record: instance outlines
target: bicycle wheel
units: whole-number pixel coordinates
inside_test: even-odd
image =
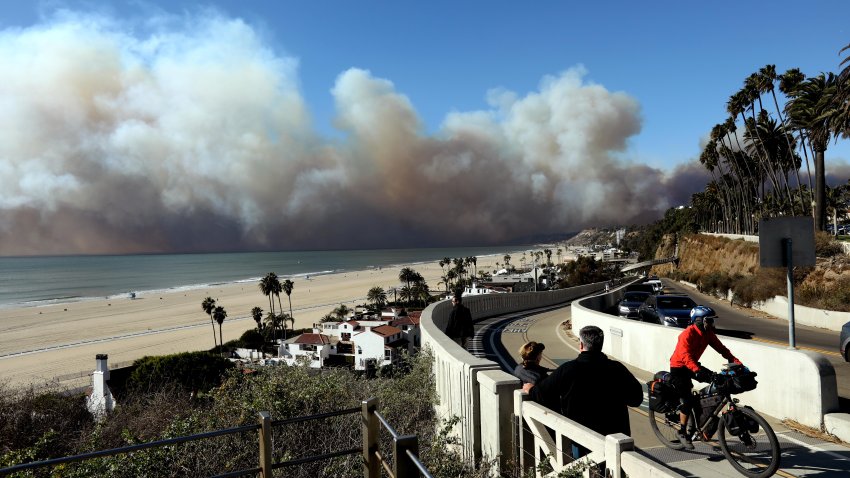
[[[737,410],[757,422],[760,430],[754,434],[744,431],[738,436],[727,435],[727,427],[725,421],[721,419],[718,438],[722,451],[726,458],[738,472],[746,476],[754,478],[763,478],[772,476],[779,469],[781,452],[777,437],[765,419],[750,409],[742,407]]]
[[[666,446],[672,449],[679,450],[683,449],[684,445],[680,442],[678,432],[681,427],[679,420],[679,415],[678,411],[663,413],[659,413],[649,410],[649,419],[652,430],[660,441]]]

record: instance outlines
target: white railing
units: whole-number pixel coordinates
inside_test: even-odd
[[[629,437],[621,436],[604,437],[535,403],[515,399],[521,384],[515,377],[501,370],[495,362],[474,357],[443,333],[451,308],[448,300],[430,306],[423,311],[421,323],[423,345],[432,351],[437,392],[439,402],[435,408],[442,419],[458,418],[459,422],[452,431],[460,444],[460,450],[465,457],[473,460],[498,458],[500,466],[522,461],[528,467],[540,464],[521,457],[521,445],[523,423],[535,428],[550,427],[560,436],[581,444],[592,451],[591,457],[611,468],[612,476],[620,476],[620,467],[634,478],[645,476],[680,476],[661,466],[638,456],[630,455],[633,444]],[[473,320],[561,304],[604,289],[604,282],[567,289],[540,293],[493,294],[464,298],[464,303],[471,311]],[[549,445],[543,438],[533,446],[557,448],[559,444],[551,440]],[[563,460],[555,464],[562,467]]]
[[[580,469],[589,466],[602,468],[599,474],[613,478],[621,478],[624,474],[633,477],[678,477],[682,476],[658,464],[634,451],[634,438],[619,433],[605,436],[560,415],[537,403],[527,400],[527,395],[518,390],[514,392],[515,413],[517,420],[518,447],[520,467],[524,470],[532,468],[537,469],[545,460],[556,474],[569,468]],[[571,452],[572,445],[579,445],[588,451],[581,459],[574,459]]]
[[[590,459],[603,461],[614,477],[620,468],[633,478],[649,476],[680,476],[630,450],[632,445],[621,436],[603,437],[539,405],[514,398],[521,381],[501,370],[495,362],[474,357],[443,333],[452,306],[445,301],[430,306],[423,311],[421,325],[423,346],[431,349],[434,359],[434,371],[439,402],[436,408],[439,416],[445,419],[456,417],[460,420],[454,431],[464,456],[471,459],[499,458],[501,464],[524,462],[520,451],[535,448],[531,456],[539,457],[538,451],[561,450],[561,443],[539,432],[542,426],[554,430],[554,434],[580,444],[591,451]],[[724,343],[748,365],[759,373],[759,388],[741,395],[742,399],[761,411],[778,418],[789,418],[820,429],[824,414],[837,411],[837,387],[834,370],[829,362],[818,354],[724,337]],[[611,357],[647,371],[666,369],[670,354],[675,346],[678,330],[624,319],[598,312],[614,304],[622,295],[622,289],[593,296],[573,304],[572,328],[595,324],[607,332],[603,351]],[[475,320],[563,303],[605,288],[603,282],[571,289],[543,293],[493,294],[464,299]],[[721,356],[709,350],[703,358],[709,368],[720,368]],[[521,430],[536,430],[524,439]],[[552,465],[568,466],[563,458]]]

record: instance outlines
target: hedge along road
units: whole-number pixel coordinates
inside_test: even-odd
[[[477,324],[475,342],[471,348],[475,354],[495,361],[508,371],[512,370],[519,358],[518,350],[522,344],[532,340],[546,344],[541,364],[546,367],[553,368],[578,356],[578,339],[561,325],[570,319],[572,309],[568,306],[539,312],[532,312],[482,321]],[[783,452],[781,468],[776,475],[784,477],[799,476],[837,477],[845,476],[850,466],[850,448],[843,445],[833,444],[810,438],[787,428],[774,418],[765,416],[778,436]],[[641,408],[629,408],[632,436],[637,446],[653,458],[686,476],[713,477],[740,476],[723,457],[717,443],[696,443],[696,450],[692,452],[670,450],[661,445],[649,426],[645,400]],[[642,383],[651,380],[653,373],[624,364]],[[676,344],[671,344],[670,350],[662,353],[671,355]]]

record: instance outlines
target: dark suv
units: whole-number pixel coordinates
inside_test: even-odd
[[[641,305],[638,312],[641,321],[650,322],[673,327],[686,328],[690,323],[690,310],[698,305],[691,298],[686,295],[675,294],[662,294],[664,295],[651,296]]]
[[[840,333],[839,346],[839,351],[844,359],[846,361],[850,362],[850,322],[848,322],[843,325]]]
[[[642,305],[651,294],[645,291],[627,291],[617,305],[619,316],[632,319],[638,319],[639,315],[638,311],[640,306]]]

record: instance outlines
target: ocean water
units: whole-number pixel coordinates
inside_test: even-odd
[[[331,273],[406,264],[437,262],[444,257],[461,257],[512,254],[522,246],[490,247],[329,251],[253,252],[243,253],[80,256],[0,257],[0,308],[41,305],[127,295],[130,291],[140,294],[162,291],[196,288],[214,284],[257,281],[268,272],[274,272],[282,278]]]

